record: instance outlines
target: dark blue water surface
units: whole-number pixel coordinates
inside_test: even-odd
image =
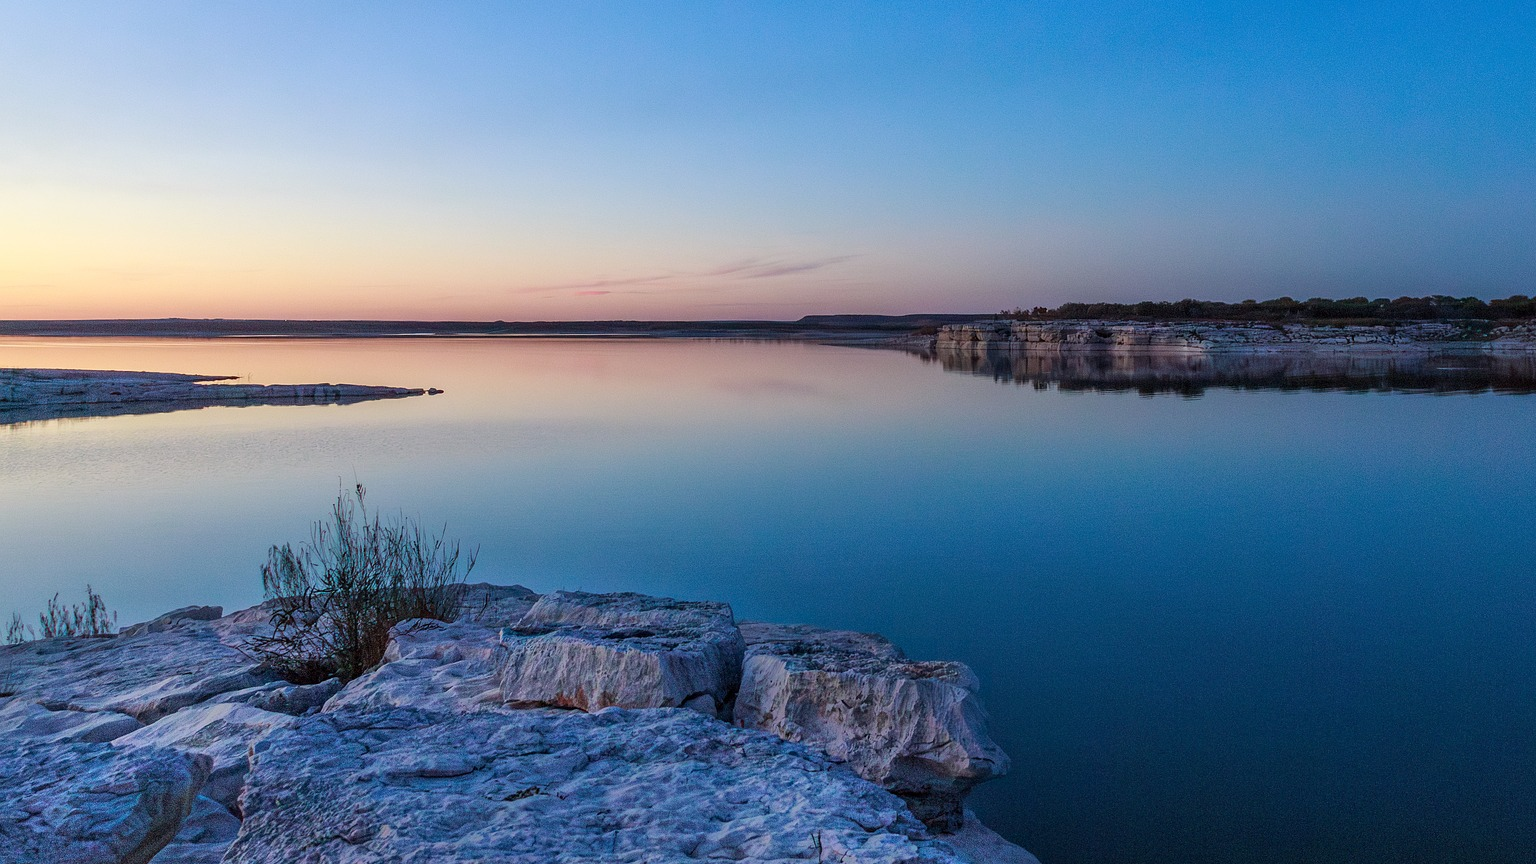
[[[258,568],[269,543],[301,539],[344,482],[364,481],[374,503],[415,513],[482,547],[477,577],[547,589],[628,590],[731,601],[739,616],[884,632],[917,658],[961,658],[979,672],[997,736],[1015,760],[1014,772],[972,796],[985,821],[1052,864],[1078,862],[1515,862],[1536,857],[1536,396],[1178,387],[1186,396],[1076,390],[893,352],[786,344],[537,340],[224,341],[12,340],[0,342],[0,366],[148,369],[248,376],[259,383],[329,381],[443,387],[444,396],[346,406],[235,408],[0,427],[0,610],[38,608],[56,590],[72,600],[90,581],[129,622],[189,603],[252,604],[261,598]]]

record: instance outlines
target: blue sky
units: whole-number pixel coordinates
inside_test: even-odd
[[[0,12],[0,194],[0,317],[128,315],[501,318],[792,317],[815,312],[985,311],[1078,299],[1536,293],[1536,8],[1529,4],[737,3],[11,3]]]

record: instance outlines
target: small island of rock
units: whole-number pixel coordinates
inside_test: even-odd
[[[345,384],[260,385],[221,383],[236,380],[234,376],[210,376],[179,373],[41,369],[0,369],[0,425],[66,418],[157,413],[211,406],[338,404],[436,394],[441,390]]]

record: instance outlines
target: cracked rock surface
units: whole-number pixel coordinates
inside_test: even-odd
[[[208,757],[191,755],[163,748],[122,749],[106,743],[56,744],[13,738],[0,753],[0,860],[7,864],[145,864],[178,833],[209,770]]]
[[[280,680],[239,651],[245,640],[270,631],[271,603],[223,616],[217,607],[185,607],[112,636],[47,640],[0,647],[0,864],[215,864],[422,862],[649,862],[697,860],[1032,864],[1027,853],[959,814],[965,791],[1008,764],[986,735],[974,678],[962,664],[914,662],[878,635],[736,622],[729,606],[632,594],[534,593],[523,587],[479,584],[462,588],[458,621],[405,621],[394,628],[382,663],[353,681],[298,685]]]
[[[632,594],[589,594],[581,592],[555,592],[540,598],[515,626],[502,629],[502,641],[506,649],[499,672],[502,701],[514,707],[545,706],[577,708],[589,712],[608,707],[640,708],[689,706],[716,715],[739,685],[745,645],[726,604],[683,601]]]
[[[228,859],[255,864],[302,861],[371,862],[603,862],[714,859],[749,861],[830,860],[955,864],[967,860],[946,843],[930,839],[900,800],[808,750],[765,734],[735,728],[689,710],[610,710],[592,714],[543,709],[450,715],[397,708],[382,712],[332,712],[308,718],[259,742],[246,797],[247,816]]]
[[[0,681],[7,692],[35,700],[50,708],[90,711],[112,711],[126,714],[143,723],[151,723],[182,708],[201,702],[219,694],[269,683],[276,677],[232,646],[221,641],[211,622],[181,621],[177,626],[134,635],[52,639],[0,646]]]

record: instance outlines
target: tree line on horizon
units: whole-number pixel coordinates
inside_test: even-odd
[[[1155,321],[1185,320],[1300,321],[1517,320],[1536,319],[1536,300],[1523,294],[1487,301],[1475,297],[1429,296],[1368,299],[1364,297],[1341,299],[1315,298],[1299,301],[1287,296],[1263,301],[1247,300],[1237,303],[1189,299],[1174,301],[1145,301],[1133,303],[1066,303],[1054,308],[1041,306],[1002,311],[1002,317],[1019,320],[1104,319],[1133,319]]]

